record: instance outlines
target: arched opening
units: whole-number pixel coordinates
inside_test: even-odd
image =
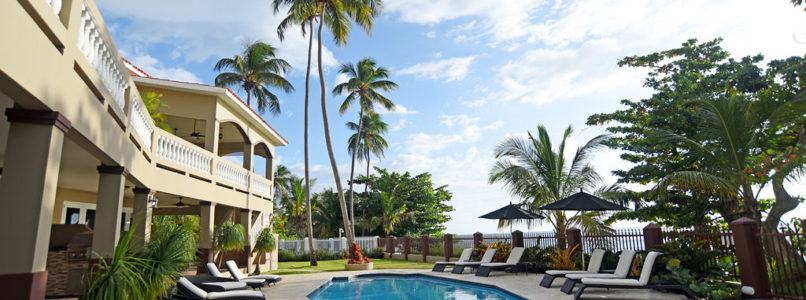
[[[241,165],[245,168],[249,169],[251,157],[251,143],[244,129],[237,123],[230,121],[220,122],[219,128],[218,145],[218,156],[222,157],[236,164]]]
[[[272,164],[273,156],[271,152],[269,147],[263,142],[259,142],[254,149],[254,160],[253,169],[256,174],[262,175],[266,178],[271,179],[273,174]]]

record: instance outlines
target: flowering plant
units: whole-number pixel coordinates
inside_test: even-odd
[[[354,242],[351,246],[349,250],[349,254],[351,258],[351,260],[347,263],[350,264],[359,264],[370,263],[371,261],[369,257],[364,257],[362,251],[360,247],[357,243]]]

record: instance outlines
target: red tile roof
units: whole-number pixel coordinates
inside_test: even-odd
[[[153,77],[129,61],[122,57],[120,58],[127,64],[133,68],[137,71],[145,75],[145,77],[149,78],[153,78]],[[130,75],[137,76],[141,76],[132,70],[127,68]]]
[[[126,63],[137,70],[146,75],[147,78],[178,83],[191,84],[209,87],[220,88],[224,89],[228,92],[238,100],[246,107],[256,115],[260,121],[261,121],[273,131],[277,134],[277,136],[281,139],[287,144],[290,143],[282,135],[260,116],[260,114],[258,113],[235,93],[231,89],[223,87],[214,86],[206,84],[191,82],[187,82],[168,79],[152,77],[133,64],[127,60],[121,57]],[[130,76],[143,77],[130,70],[129,70]]]

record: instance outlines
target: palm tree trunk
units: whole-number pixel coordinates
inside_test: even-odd
[[[322,37],[324,6],[324,1],[320,6],[320,22],[318,30],[318,61],[317,59],[319,77],[321,92],[321,105],[323,118],[324,132],[329,157],[336,187],[341,210],[343,223],[345,229],[345,233],[349,246],[354,242],[353,233],[349,225],[348,214],[343,191],[332,145],[327,115],[325,83],[322,67]]]
[[[250,101],[251,95],[250,90],[249,88],[245,88],[245,89],[247,96],[247,106],[250,107],[251,107]]]
[[[357,137],[355,141],[352,155],[350,179],[349,183],[350,195],[350,217],[351,229],[354,233],[355,229],[354,204],[354,195],[353,184],[355,169],[355,165],[356,155],[358,151],[358,146],[362,136],[363,114],[364,106],[360,104],[359,122],[358,124]]]
[[[366,174],[366,178],[369,179],[370,173],[370,156],[369,151],[367,151],[366,156],[367,163]],[[369,182],[365,183],[365,189],[364,191],[365,195],[368,191],[368,188]]]
[[[313,29],[312,20],[309,20],[310,31],[309,32],[309,43],[307,59],[307,63],[305,85],[304,114],[304,143],[305,185],[305,195],[307,207],[307,216],[309,243],[309,248],[310,266],[318,266],[316,254],[314,250],[313,241],[312,214],[311,210],[310,187],[309,164],[309,135],[308,137],[309,121],[308,117],[309,111],[309,82],[311,61]]]

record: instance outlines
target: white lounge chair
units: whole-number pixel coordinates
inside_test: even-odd
[[[502,263],[483,263],[478,267],[476,272],[476,276],[481,276],[488,277],[491,270],[502,270],[507,268],[516,267],[520,261],[524,252],[524,247],[516,247],[512,249],[512,250],[506,262]]]
[[[653,251],[646,255],[639,279],[618,279],[596,278],[581,278],[582,284],[575,294],[574,300],[579,299],[585,289],[591,287],[613,289],[645,289],[676,290],[681,291],[690,299],[697,299],[693,292],[686,287],[679,284],[653,284],[649,283],[657,257],[663,253]]]
[[[246,280],[261,279],[265,280],[269,284],[275,284],[283,279],[278,275],[272,275],[268,274],[258,275],[246,276],[242,274],[236,263],[232,260],[225,261],[225,266],[233,277],[238,280]]]
[[[464,262],[469,261],[473,249],[471,248],[465,248],[462,252],[458,260],[459,261],[455,261],[451,262],[452,261],[445,262],[435,262],[435,264],[433,268],[432,267],[432,271],[437,272],[443,272],[446,267],[455,265],[455,263],[460,262]]]
[[[476,268],[484,263],[490,263],[494,257],[496,249],[489,249],[485,251],[481,261],[474,262],[470,261],[466,262],[459,262],[455,263],[451,273],[458,274],[462,274],[465,267]]]
[[[571,294],[575,286],[584,278],[599,278],[618,279],[627,278],[628,275],[635,257],[635,251],[633,250],[626,249],[621,251],[615,271],[612,273],[580,274],[565,274],[566,280],[561,289],[561,291],[567,294]]]
[[[177,282],[177,288],[181,294],[178,298],[211,300],[265,300],[265,296],[260,291],[250,291],[244,290],[220,292],[207,292],[196,286],[187,279],[183,277],[180,277]]]
[[[555,278],[559,277],[563,277],[568,274],[592,274],[599,273],[603,258],[606,251],[602,249],[595,249],[592,254],[589,263],[587,270],[549,270],[544,273],[546,273],[540,283],[540,286],[547,288],[550,287]]]
[[[242,279],[240,280],[236,278],[234,280],[247,284],[250,288],[255,289],[261,288],[269,284],[265,279]],[[217,266],[213,263],[207,263],[205,266],[207,270],[209,275],[219,278],[225,278],[229,279],[231,277],[227,277],[221,274]]]

